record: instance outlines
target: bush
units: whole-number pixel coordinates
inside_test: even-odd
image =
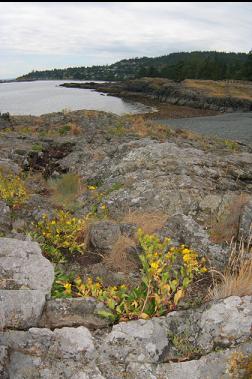
[[[20,177],[12,174],[7,175],[0,172],[0,199],[6,202],[9,206],[18,207],[24,203],[27,199],[28,198],[28,194],[24,183]]]
[[[49,188],[52,192],[52,198],[53,202],[57,205],[62,206],[70,210],[78,205],[76,199],[80,194],[83,186],[82,185],[80,177],[77,175],[72,173],[68,173],[63,175],[58,178],[53,179],[49,179],[47,183]]]
[[[58,132],[59,131],[60,136],[63,136],[67,134],[71,129],[70,125],[68,124],[65,125],[60,128],[59,128]]]
[[[84,284],[79,276],[73,283],[61,283],[69,292],[70,284],[73,296],[94,297],[104,302],[111,311],[110,317],[116,320],[125,320],[142,318],[147,319],[151,317],[163,315],[168,312],[175,309],[178,303],[185,293],[186,288],[191,284],[195,277],[207,271],[204,260],[199,258],[197,253],[183,246],[175,247],[170,245],[170,239],[166,238],[162,243],[156,235],[144,235],[140,229],[138,235],[139,241],[142,251],[140,258],[142,266],[141,273],[141,282],[136,288],[131,289],[124,285],[109,287],[104,287],[100,281],[94,282],[90,277]]]
[[[64,261],[66,255],[78,252],[82,253],[85,251],[86,243],[86,234],[87,224],[86,219],[81,219],[74,217],[68,212],[62,210],[55,212],[54,219],[50,219],[48,215],[44,214],[39,222],[35,226],[34,236],[38,241],[41,244],[43,252],[54,262]]]

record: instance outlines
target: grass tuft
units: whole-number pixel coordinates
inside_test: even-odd
[[[51,198],[53,203],[57,205],[62,206],[67,209],[72,209],[77,203],[77,198],[80,194],[82,189],[83,189],[83,185],[79,176],[72,173],[68,173],[63,175],[58,178],[52,178],[48,180],[47,184],[49,189],[52,193]]]
[[[252,249],[251,245],[252,241],[252,232],[247,241],[240,241],[239,243],[235,243],[232,241],[230,246],[231,252],[229,260],[226,268],[223,274],[213,270],[213,287],[209,290],[208,299],[222,299],[231,296],[241,296],[252,295]]]

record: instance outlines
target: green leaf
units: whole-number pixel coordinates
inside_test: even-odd
[[[97,313],[99,316],[110,320],[111,322],[115,322],[117,320],[118,316],[108,311],[104,310],[99,310]]]
[[[190,283],[190,279],[187,277],[186,276],[183,280],[183,287],[186,288],[187,288]]]

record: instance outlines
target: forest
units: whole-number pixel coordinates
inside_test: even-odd
[[[252,50],[248,53],[241,53],[209,51],[179,52],[157,57],[148,57],[125,59],[110,65],[84,67],[71,67],[64,69],[58,69],[39,71],[33,71],[16,79],[18,80],[110,80],[114,81],[131,79],[145,77],[162,77],[177,81],[181,81],[185,79],[226,80],[234,79],[235,80],[252,80]]]

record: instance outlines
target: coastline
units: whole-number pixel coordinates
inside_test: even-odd
[[[124,99],[137,100],[147,105],[156,107],[160,113],[156,118],[177,118],[214,115],[227,112],[247,112],[252,111],[252,85],[249,83],[234,83],[231,81],[222,81],[192,80],[188,79],[181,82],[176,82],[168,79],[160,78],[151,78],[145,78],[115,82],[97,83],[93,82],[79,83],[65,83],[60,85],[64,87],[69,88],[91,89],[97,92],[104,93]]]

